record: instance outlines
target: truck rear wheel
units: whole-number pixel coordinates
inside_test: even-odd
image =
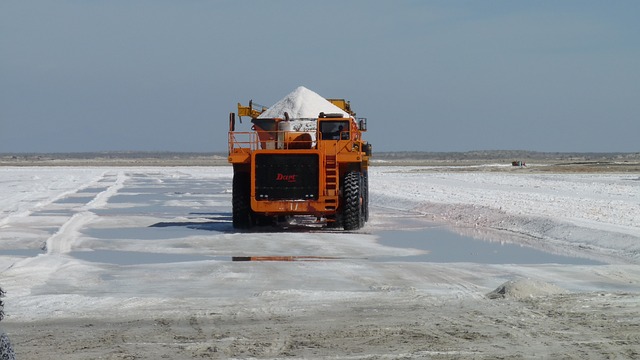
[[[344,211],[343,212],[343,224],[344,230],[356,230],[362,227],[364,223],[362,184],[362,178],[360,172],[350,172],[345,176],[343,188]]]
[[[239,229],[248,229],[252,227],[253,223],[253,214],[251,210],[250,199],[250,179],[249,174],[242,172],[234,173],[232,195],[232,213],[233,227]]]
[[[369,219],[369,186],[368,175],[368,171],[363,172],[363,204],[364,222],[367,222]]]

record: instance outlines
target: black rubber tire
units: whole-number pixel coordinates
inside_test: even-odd
[[[365,192],[364,181],[364,177],[361,173],[359,178],[360,182],[360,185],[359,183],[360,191],[360,207],[361,205],[360,213],[361,215],[359,219],[360,223],[360,228],[364,226],[365,222]]]
[[[362,186],[361,173],[353,171],[348,173],[345,177],[343,183],[343,224],[344,230],[356,230],[362,227],[364,221],[362,201]]]
[[[248,173],[238,172],[239,173],[234,173],[232,195],[232,213],[233,227],[239,229],[250,229],[253,225],[253,216],[250,203],[250,178]]]
[[[369,188],[368,171],[364,171],[366,172],[363,172],[363,207],[364,221],[367,222],[369,221]]]

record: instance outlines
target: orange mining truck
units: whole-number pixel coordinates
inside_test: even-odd
[[[238,117],[251,116],[251,131],[236,131],[236,114],[231,112],[229,120],[229,161],[233,166],[232,212],[233,226],[239,229],[247,229],[254,226],[294,221],[305,216],[314,222],[331,228],[342,228],[346,230],[359,230],[368,219],[368,165],[372,150],[372,146],[361,138],[366,129],[366,118],[356,118],[348,101],[341,99],[326,99],[327,102],[340,108],[342,113],[318,113],[312,118],[290,118],[289,113],[284,112],[282,117],[263,117],[267,108],[251,103],[247,106],[238,105]]]

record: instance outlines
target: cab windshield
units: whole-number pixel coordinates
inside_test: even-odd
[[[320,129],[321,135],[323,140],[347,140],[350,138],[349,133],[349,121],[323,121],[320,125]]]

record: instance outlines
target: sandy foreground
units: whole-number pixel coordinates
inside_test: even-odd
[[[640,178],[637,173],[539,172],[490,165],[452,171],[445,167],[377,166],[371,169],[371,219],[363,230],[351,233],[323,231],[311,226],[238,232],[230,226],[231,167],[6,167],[0,169],[0,285],[7,293],[3,329],[8,333],[19,359],[120,359],[285,358],[290,357],[352,359],[419,358],[446,359],[542,358],[619,359],[640,358]],[[458,262],[412,261],[429,250],[396,245],[381,233],[411,231],[430,236],[429,229],[446,227],[462,234],[498,244],[518,244],[532,249],[594,261],[598,264],[526,263],[505,261],[482,263],[470,259]],[[230,261],[235,256],[283,256],[285,261]],[[463,253],[470,250],[452,244],[449,251]]]

